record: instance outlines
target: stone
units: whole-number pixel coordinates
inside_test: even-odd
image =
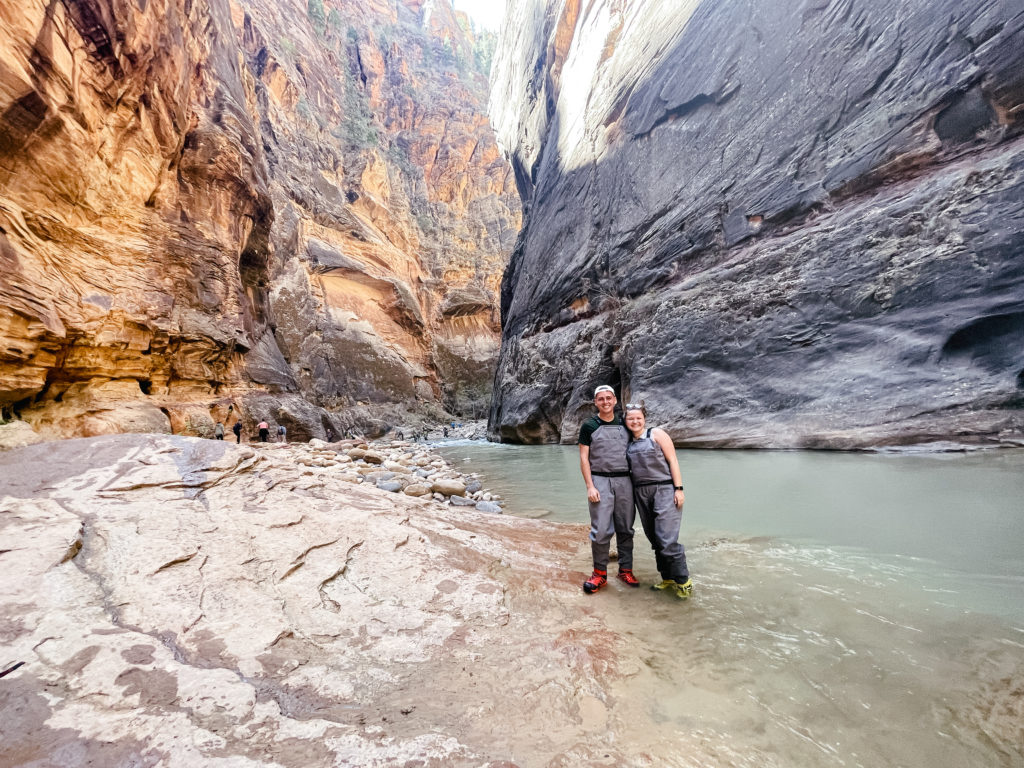
[[[450,502],[453,506],[466,507],[475,507],[477,503],[477,500],[456,495],[449,497]]]
[[[13,421],[5,424],[0,424],[0,451],[12,449],[43,442],[45,438],[33,430],[30,424],[22,421]]]
[[[487,500],[476,503],[475,508],[477,511],[496,514],[502,514],[502,508],[497,504]]]
[[[431,491],[430,487],[422,484],[411,483],[404,488],[404,493],[409,496],[420,497],[430,495]]]
[[[368,450],[363,453],[362,459],[369,464],[373,464],[380,465],[384,463],[384,458],[379,452]]]
[[[377,487],[384,491],[395,492],[401,491],[403,487],[401,483],[393,480],[381,480],[376,483],[376,487]]]
[[[347,451],[347,455],[350,459],[354,460],[363,459],[366,454],[366,449],[362,448],[352,448]]]
[[[432,485],[432,491],[447,496],[463,496],[466,491],[465,485],[462,481],[455,479],[436,479]]]
[[[475,493],[481,490],[483,486],[481,482],[477,479],[473,479],[468,482],[466,486],[466,492],[469,494]]]
[[[513,165],[527,218],[502,283],[503,336],[489,430],[493,440],[574,443],[597,384],[613,384],[621,401],[645,400],[652,425],[663,425],[678,445],[703,447],[856,448],[947,440],[965,444],[1014,444],[1024,436],[1024,325],[1020,222],[1024,214],[1024,44],[1024,20],[1016,3],[942,0],[924,5],[867,0],[840,23],[830,3],[783,2],[758,15],[745,2],[628,2],[600,5],[512,0],[492,72],[492,120]],[[951,29],[965,30],[959,44],[950,44]]]

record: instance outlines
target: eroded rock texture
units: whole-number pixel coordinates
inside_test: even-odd
[[[571,748],[591,764],[609,745],[580,746],[604,684],[616,679],[632,654],[623,638],[602,633],[577,591],[582,575],[560,565],[586,542],[582,528],[469,512],[344,481],[331,470],[299,465],[286,448],[259,453],[246,446],[177,436],[117,435],[23,448],[3,456],[4,487],[0,499],[0,644],[3,681],[0,690],[0,763],[7,765],[325,766],[458,765],[515,765],[501,760],[517,753],[540,765]]]
[[[248,434],[260,419],[287,424],[296,438],[361,424],[364,429],[409,408],[471,410],[488,397],[497,347],[497,284],[519,223],[518,202],[482,107],[487,82],[474,58],[472,33],[463,29],[448,3],[326,3],[211,0],[40,2],[0,6],[0,405],[51,437],[123,431],[166,431],[211,434],[214,421],[242,417]]]
[[[498,49],[491,104],[500,140],[509,148],[526,209],[524,227],[502,287],[503,344],[490,431],[512,441],[573,441],[595,384],[612,383],[631,399],[643,399],[679,443],[692,445],[848,447],[939,440],[1001,442],[1024,437],[1024,146],[1024,15],[1018,0],[955,2],[827,0],[773,3],[770,13],[754,2],[635,2],[515,0]]]
[[[265,290],[272,205],[227,5],[219,2],[87,0],[74,3],[3,3],[0,14],[0,405],[15,406],[38,430],[56,435],[168,429],[171,410],[243,384],[243,352],[258,346],[268,330]]]

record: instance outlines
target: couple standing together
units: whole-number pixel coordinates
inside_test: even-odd
[[[594,402],[599,414],[583,423],[579,436],[580,466],[587,488],[591,525],[589,537],[592,545],[593,575],[582,585],[586,594],[594,593],[606,584],[610,542],[614,533],[618,551],[618,578],[630,586],[638,587],[639,583],[632,571],[634,515],[639,514],[644,531],[653,548],[662,581],[651,589],[668,591],[683,599],[692,594],[684,547],[678,542],[684,494],[680,471],[674,447],[667,433],[658,428],[646,429],[646,413],[642,404],[627,403],[621,417],[615,414],[616,397],[612,386],[602,385],[595,389]]]

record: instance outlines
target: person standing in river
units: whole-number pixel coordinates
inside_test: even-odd
[[[638,587],[639,583],[632,572],[632,558],[635,514],[633,492],[626,456],[629,434],[621,417],[616,415],[614,410],[617,400],[612,386],[602,385],[595,389],[594,401],[599,413],[582,424],[579,436],[580,468],[586,485],[591,524],[589,537],[592,545],[593,573],[583,584],[583,590],[589,594],[596,592],[607,583],[607,571],[611,537],[615,535],[618,553],[618,578],[630,586]]]
[[[674,446],[668,434],[660,428],[646,429],[646,412],[642,404],[626,403],[623,420],[631,435],[626,454],[630,470],[636,507],[645,533],[654,550],[657,567],[663,580],[651,589],[669,591],[684,600],[692,595],[692,583],[689,575],[684,548],[679,541],[681,513],[685,498],[681,475]]]

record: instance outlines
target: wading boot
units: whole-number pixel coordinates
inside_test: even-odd
[[[651,586],[651,590],[673,590],[677,585],[675,581],[666,579],[659,583]]]
[[[583,589],[585,593],[590,594],[594,593],[607,584],[607,571],[600,571],[595,569],[589,579],[583,583]]]
[[[631,587],[639,587],[640,583],[634,575],[631,569],[620,569],[618,572],[617,577]]]
[[[683,584],[675,584],[675,595],[680,599],[688,599],[692,594],[693,588],[692,581],[688,578]]]

